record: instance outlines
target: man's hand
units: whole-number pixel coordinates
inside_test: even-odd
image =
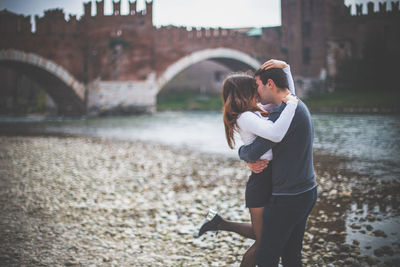
[[[258,160],[260,161],[252,162],[246,162],[247,166],[255,173],[259,173],[263,171],[268,165],[269,161],[267,160]]]

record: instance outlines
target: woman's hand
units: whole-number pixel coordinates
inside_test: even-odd
[[[259,173],[261,172],[268,166],[269,162],[268,160],[259,160],[255,162],[246,162],[246,165],[255,173]]]
[[[272,59],[264,63],[261,67],[261,69],[267,70],[273,68],[285,68],[289,66],[286,62],[280,60]]]
[[[299,101],[297,97],[295,95],[288,93],[290,94],[285,95],[287,96],[285,97],[281,100],[285,103],[287,103],[289,101],[293,102],[297,104],[298,104],[298,100]]]

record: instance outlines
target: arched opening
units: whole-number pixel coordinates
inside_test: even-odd
[[[65,69],[42,57],[33,54],[12,50],[2,50],[0,53],[0,77],[2,86],[0,87],[1,101],[0,105],[2,108],[0,112],[4,114],[11,114],[24,115],[19,113],[29,112],[29,109],[25,109],[17,106],[20,105],[29,104],[29,96],[24,101],[18,101],[18,97],[21,97],[21,83],[23,80],[23,91],[28,95],[39,93],[42,100],[38,100],[43,102],[43,95],[40,91],[46,92],[47,98],[55,104],[55,115],[75,116],[85,114],[85,109],[84,96],[85,90],[84,86],[71,76]]]
[[[220,91],[223,80],[229,73],[233,72],[255,70],[260,66],[260,63],[255,59],[242,52],[236,50],[223,48],[209,49],[195,52],[186,56],[171,64],[157,80],[159,91],[157,97],[157,105],[158,109],[219,109],[221,104],[220,101]]]

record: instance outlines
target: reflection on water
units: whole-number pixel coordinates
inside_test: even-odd
[[[146,142],[156,142],[174,146],[184,146],[190,149],[210,153],[217,153],[229,157],[237,157],[237,150],[231,150],[226,143],[221,112],[195,112],[179,111],[177,112],[160,112],[154,115],[76,119],[61,119],[25,118],[21,119],[9,118],[0,118],[0,134],[14,135],[19,134],[37,135],[56,134],[69,134],[100,137],[124,140],[142,140]],[[398,180],[400,173],[400,117],[391,115],[354,115],[332,114],[313,114],[315,130],[315,166],[319,175],[323,176],[327,173],[349,177],[349,184],[359,176],[382,180]],[[345,227],[347,243],[360,242],[361,253],[372,255],[376,249],[386,245],[395,247],[394,243],[399,239],[400,219],[397,208],[387,205],[383,208],[376,204],[367,203],[349,204],[344,207],[347,211],[344,220],[326,221],[327,227],[340,231]],[[323,216],[327,218],[333,216],[339,218],[343,212],[340,205],[319,201],[319,205],[326,213],[318,214],[317,218]],[[400,246],[398,242],[394,252],[398,253]],[[386,238],[379,231],[374,234],[374,230],[384,231]],[[236,148],[242,143],[238,140]]]
[[[347,158],[348,162],[344,162],[342,168],[351,170],[365,176],[370,176],[376,178],[396,178],[400,176],[400,137],[400,116],[378,115],[354,115],[332,114],[318,114],[313,116],[315,127],[315,146],[316,152],[319,152]]]
[[[142,140],[162,143],[175,146],[186,146],[191,149],[199,150],[208,153],[218,153],[237,158],[237,149],[231,151],[226,143],[221,112],[204,112],[178,111],[176,112],[159,112],[154,115],[148,115],[121,117],[114,117],[79,119],[44,119],[36,118],[20,119],[0,118],[0,132],[11,132],[16,131],[41,134],[50,133],[62,133],[94,136],[127,140]],[[327,154],[345,158],[340,168],[354,171],[362,175],[378,178],[394,178],[400,176],[400,139],[400,117],[392,115],[355,115],[333,114],[313,114],[315,129],[315,150],[317,154]],[[241,146],[241,141],[237,138],[237,147]]]
[[[365,203],[353,203],[347,215],[346,226],[347,231],[346,240],[347,243],[359,242],[361,244],[360,249],[360,253],[368,255],[373,254],[383,256],[387,259],[399,255],[400,251],[399,242],[400,238],[399,234],[400,224],[400,218],[392,215],[397,212],[392,206],[383,204],[379,205],[375,204],[370,205]]]
[[[399,158],[399,153],[400,144],[399,140],[400,128],[400,117],[396,116],[378,115],[314,115],[315,131],[315,147],[335,155],[343,155],[352,158],[356,158],[372,160],[379,160],[392,161]]]

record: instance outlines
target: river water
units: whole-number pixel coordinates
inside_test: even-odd
[[[32,117],[24,118],[12,118],[4,117],[0,118],[0,133],[10,135],[19,134],[38,135],[69,134],[123,140],[142,140],[146,142],[154,142],[206,153],[219,154],[223,157],[232,157],[237,158],[237,149],[241,144],[238,137],[236,149],[230,150],[227,144],[225,138],[221,112],[213,111],[166,111],[150,115],[90,118],[77,119]],[[316,164],[331,166],[331,172],[347,175],[356,180],[358,176],[385,181],[398,180],[400,176],[400,115],[333,114],[312,114],[315,130],[314,147]],[[355,202],[345,211],[348,215],[346,221],[347,235],[346,240],[349,244],[356,239],[360,241],[361,252],[365,254],[372,254],[373,249],[386,244],[394,244],[398,239],[400,224],[400,220],[398,207],[389,207],[387,211],[377,211],[383,219],[370,223],[374,229],[382,229],[389,234],[389,238],[375,237],[352,230],[349,226],[361,217],[360,213],[371,213],[377,208],[379,203],[366,205],[357,208]],[[373,247],[368,249],[364,247]]]
[[[0,118],[1,132],[14,132],[42,134],[74,134],[86,136],[92,136],[124,140],[140,140],[165,144],[175,146],[182,146],[207,153],[216,153],[230,157],[237,157],[237,149],[242,143],[238,137],[236,149],[232,150],[228,147],[225,138],[221,112],[216,111],[204,112],[182,111],[166,111],[151,115],[73,119],[58,118],[48,119],[40,117],[16,118]],[[350,170],[365,176],[381,179],[397,179],[400,175],[400,115],[359,115],[337,114],[313,114],[313,118],[315,130],[314,148],[316,153],[333,155],[344,159],[341,168]]]

